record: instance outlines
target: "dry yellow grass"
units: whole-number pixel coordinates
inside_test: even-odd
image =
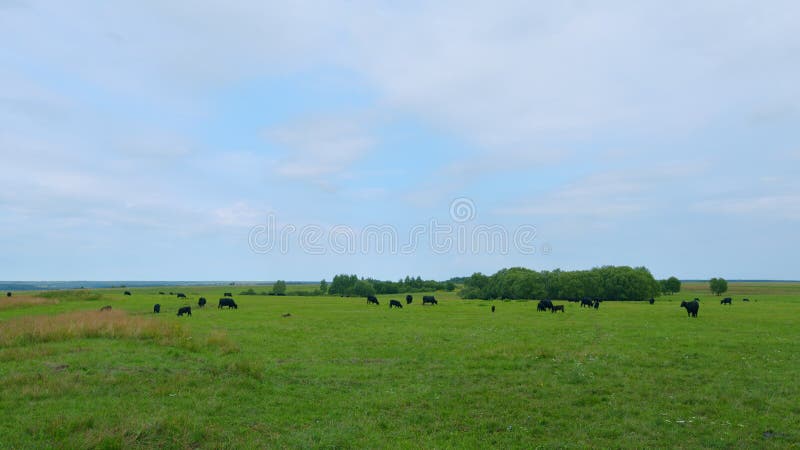
[[[115,338],[152,339],[169,342],[176,342],[186,337],[186,331],[179,325],[143,317],[130,316],[124,311],[89,311],[73,312],[49,316],[36,316],[22,317],[5,321],[0,328],[0,346],[10,346],[38,342],[48,342],[79,338]]]
[[[52,304],[56,304],[60,301],[55,298],[45,298],[37,296],[15,296],[11,297],[6,297],[0,298],[0,310],[2,310],[20,307]]]
[[[174,345],[196,350],[198,346],[208,345],[217,347],[224,353],[238,352],[238,346],[230,340],[224,331],[215,331],[205,339],[194,339],[183,325],[150,317],[133,316],[121,310],[98,311],[94,310],[65,313],[56,315],[29,316],[17,318],[2,322],[0,329],[0,348],[37,343],[60,341],[85,338],[130,339],[152,340],[164,345]]]

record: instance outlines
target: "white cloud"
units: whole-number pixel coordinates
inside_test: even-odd
[[[800,66],[795,57],[791,63],[785,57],[799,43],[788,10],[797,11],[798,6],[787,1],[768,9],[753,3],[706,2],[701,6],[680,3],[663,5],[624,2],[596,4],[548,4],[528,2],[505,3],[502,7],[474,2],[438,2],[412,14],[403,8],[377,8],[362,15],[355,32],[359,34],[359,52],[351,63],[361,69],[393,105],[432,120],[487,149],[532,147],[545,136],[588,136],[611,127],[630,127],[638,132],[670,130],[680,132],[697,128],[743,102],[791,104],[800,98],[800,89],[789,87]],[[756,60],[760,70],[751,70]]]
[[[760,218],[764,221],[787,220],[800,220],[800,195],[794,194],[773,194],[769,195],[751,196],[735,198],[708,200],[695,203],[691,208],[695,211],[710,214],[721,214],[743,216],[754,218]]]
[[[353,164],[365,156],[375,145],[375,140],[365,132],[357,121],[332,118],[325,118],[299,122],[268,130],[265,135],[271,142],[286,150],[286,157],[279,161],[275,170],[279,175],[321,183],[328,182],[324,177],[341,174]]]
[[[497,208],[494,212],[504,215],[520,215],[524,216],[547,215],[570,217],[590,216],[619,218],[649,210],[665,208],[668,202],[680,202],[681,198],[670,198],[676,187],[703,174],[709,168],[704,164],[684,164],[672,163],[656,167],[634,168],[625,171],[617,170],[592,174],[577,180],[544,195],[528,195],[515,206]]]
[[[216,223],[226,226],[243,227],[250,227],[262,221],[266,211],[261,211],[251,206],[246,201],[238,201],[231,205],[215,209],[213,213],[216,219]]]

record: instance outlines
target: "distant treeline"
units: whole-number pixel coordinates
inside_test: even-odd
[[[443,282],[432,280],[423,280],[418,276],[415,278],[408,276],[398,281],[383,281],[370,278],[359,279],[356,275],[352,275],[341,274],[335,276],[329,286],[327,292],[332,295],[349,296],[361,296],[415,292],[431,292],[439,290],[454,291],[457,285],[452,281],[447,281]]]
[[[536,271],[519,267],[503,269],[490,276],[476,273],[464,280],[464,288],[458,293],[464,299],[555,299],[576,300],[587,298],[605,300],[644,300],[659,295],[664,283],[656,280],[647,268],[643,267],[632,268],[627,266],[604,266],[589,270],[575,271]]]

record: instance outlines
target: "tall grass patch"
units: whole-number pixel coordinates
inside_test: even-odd
[[[3,297],[0,301],[0,310],[43,305],[57,304],[58,300],[54,298],[46,298],[38,296],[16,296],[12,297]]]
[[[187,331],[179,325],[143,317],[132,316],[123,311],[115,310],[111,311],[80,311],[48,316],[34,316],[22,317],[5,321],[0,329],[0,347],[4,347],[85,338],[104,338],[117,339],[121,338],[154,340],[164,343],[176,343],[188,337]]]
[[[57,290],[55,291],[47,291],[36,294],[41,298],[58,300],[59,301],[96,301],[104,299],[103,294],[89,290]]]

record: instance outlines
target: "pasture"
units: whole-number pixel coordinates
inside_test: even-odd
[[[401,309],[389,309],[389,298],[404,299],[406,295],[379,296],[380,306],[367,305],[364,298],[240,296],[245,287],[146,288],[16,294],[0,302],[0,448],[248,448],[271,447],[402,448],[528,448],[535,447],[786,448],[800,445],[800,385],[795,381],[800,365],[800,284],[730,284],[733,306],[724,306],[702,286],[685,283],[683,293],[657,298],[655,302],[603,302],[598,310],[563,301],[565,313],[536,312],[536,302],[459,300],[454,293],[435,292],[439,305],[423,307],[421,293]],[[689,318],[679,302],[700,296],[699,318]],[[233,292],[239,310],[216,308],[222,292]],[[176,317],[178,307],[192,305],[192,317]],[[156,292],[186,292],[186,300]],[[205,309],[196,307],[200,295],[210,300]],[[161,314],[152,314],[154,303],[161,303]],[[112,305],[112,312],[98,312],[104,305]]]

